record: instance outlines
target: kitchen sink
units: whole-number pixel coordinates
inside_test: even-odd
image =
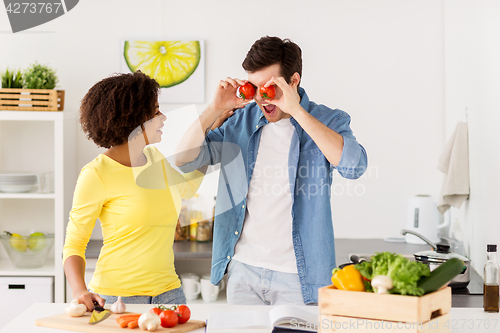
[[[350,261],[351,263],[351,256],[354,255],[358,256],[361,259],[365,259],[366,261],[370,261],[372,255],[374,255],[374,253],[364,253],[360,254],[356,253],[352,253],[350,254],[349,254],[347,259],[349,263]],[[404,257],[410,260],[415,261],[414,255],[412,254],[400,254]]]

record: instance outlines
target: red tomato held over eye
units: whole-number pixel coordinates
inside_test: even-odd
[[[190,309],[185,305],[179,305],[175,310],[175,311],[178,315],[179,316],[178,321],[179,324],[183,324],[187,322],[190,319],[191,313]]]
[[[260,94],[263,99],[272,99],[274,98],[276,93],[275,89],[273,85],[271,85],[267,87],[263,86],[260,87]]]
[[[161,326],[165,328],[171,328],[176,326],[178,322],[178,315],[172,310],[165,310],[164,312],[163,310],[159,316],[161,320]]]
[[[162,309],[158,307],[153,307],[155,308],[150,309],[150,312],[154,313],[158,315],[160,315],[163,310]]]
[[[244,85],[239,87],[238,90],[238,94],[240,98],[247,99],[253,99],[253,98],[255,94],[255,90],[252,84],[248,82]]]

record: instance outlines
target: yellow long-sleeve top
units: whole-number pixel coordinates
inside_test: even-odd
[[[181,198],[187,199],[193,196],[203,180],[203,173],[196,171],[182,175],[173,169],[161,153],[154,146],[147,146],[144,151],[148,159],[147,163],[140,167],[127,167],[102,154],[84,167],[81,171],[76,185],[63,252],[63,261],[74,254],[85,259],[85,251],[97,218],[102,224],[103,243],[93,276],[88,286],[92,291],[103,295],[126,296],[143,295],[154,296],[181,286],[174,267],[173,244],[176,226],[182,202]]]

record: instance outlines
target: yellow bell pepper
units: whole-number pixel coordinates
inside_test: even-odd
[[[349,265],[341,269],[334,269],[333,274],[331,279],[333,284],[336,288],[341,290],[358,291],[365,291],[365,289],[362,277],[359,271],[353,265]]]

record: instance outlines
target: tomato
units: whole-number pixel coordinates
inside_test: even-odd
[[[158,315],[160,315],[163,310],[159,307],[155,307],[151,309],[150,308],[150,312],[154,313]]]
[[[271,85],[267,87],[263,86],[260,87],[260,94],[263,99],[272,99],[274,98],[276,93],[275,89],[273,85]]]
[[[162,311],[160,315],[159,314],[161,321],[161,326],[167,328],[175,327],[177,325],[179,318],[177,314],[172,310],[166,310]]]
[[[239,97],[245,99],[253,99],[254,95],[255,95],[255,91],[254,86],[250,83],[248,82],[244,85],[239,87],[238,89]]]
[[[185,323],[190,319],[191,313],[191,312],[188,306],[184,305],[180,305],[175,309],[175,313],[177,313],[179,317],[178,319],[178,323],[181,324]]]

